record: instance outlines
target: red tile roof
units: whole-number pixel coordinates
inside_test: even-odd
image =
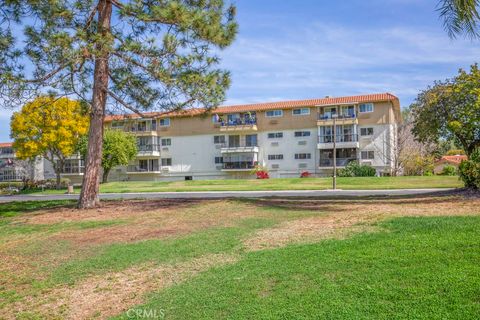
[[[240,105],[225,106],[221,106],[211,111],[213,113],[222,114],[239,112],[258,111],[263,111],[277,109],[286,109],[300,107],[312,106],[333,105],[353,103],[376,102],[392,102],[396,110],[400,113],[400,106],[398,98],[392,94],[388,93],[381,93],[377,94],[373,94],[339,97],[330,97],[314,99],[298,100],[261,103]],[[180,112],[152,112],[144,113],[144,117],[165,117],[188,116],[198,115],[204,112],[204,109],[199,108]],[[107,116],[105,120],[107,122],[114,120],[119,120],[127,118],[139,118],[139,116],[135,114],[129,114],[127,115],[115,115]]]
[[[0,148],[3,147],[12,147],[13,143],[9,142],[4,142],[6,143],[0,143]]]
[[[465,155],[454,155],[450,156],[442,156],[439,162],[446,162],[459,165],[462,161],[468,160],[468,157]]]

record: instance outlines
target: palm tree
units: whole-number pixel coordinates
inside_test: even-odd
[[[437,5],[437,9],[440,13],[440,16],[443,20],[443,25],[450,38],[455,38],[460,35],[463,35],[472,39],[480,38],[479,26],[480,20],[479,8],[480,4],[480,0],[440,0]]]

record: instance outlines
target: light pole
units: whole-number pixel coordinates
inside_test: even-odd
[[[332,116],[333,122],[333,190],[336,190],[336,147],[336,124],[337,114],[333,114]]]

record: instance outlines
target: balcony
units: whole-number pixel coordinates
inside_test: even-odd
[[[123,131],[131,133],[137,135],[151,135],[156,136],[157,134],[157,127],[156,123],[152,122],[142,122],[144,123],[140,123],[126,124],[120,127],[114,128],[115,129],[123,129]]]
[[[358,134],[345,134],[343,135],[337,135],[336,138],[336,147],[339,148],[359,148]],[[326,135],[324,136],[319,136],[319,141],[317,147],[319,149],[333,149],[333,135]]]
[[[255,168],[255,163],[251,161],[242,161],[238,162],[224,162],[223,165],[222,171],[250,171]]]
[[[257,131],[257,125],[256,118],[250,119],[245,119],[239,118],[239,119],[217,122],[215,126],[219,127],[221,132],[228,132],[249,131]]]
[[[319,164],[319,168],[333,168],[333,163],[334,163],[332,158],[323,158],[325,159],[320,158]],[[336,161],[336,166],[339,167],[345,167],[349,162],[358,160],[355,158],[337,158]]]
[[[160,145],[154,144],[148,144],[146,145],[137,145],[138,157],[140,157],[149,156],[147,157],[154,156],[159,157],[160,155]]]
[[[127,168],[127,173],[158,173],[161,171],[159,165],[147,166],[148,167],[136,165],[129,165]]]
[[[351,113],[338,114],[336,120],[336,124],[341,125],[346,124],[344,125],[353,124],[358,124],[358,121],[357,116],[355,112],[351,112]],[[329,113],[324,113],[319,115],[317,122],[318,127],[319,126],[328,126],[333,125],[334,120],[332,116],[335,114]]]
[[[255,145],[237,145],[233,144],[235,145],[229,145],[221,148],[221,152],[222,154],[233,153],[258,153],[259,151],[259,147]]]

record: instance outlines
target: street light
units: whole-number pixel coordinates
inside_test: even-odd
[[[332,114],[333,124],[333,190],[336,190],[336,124],[337,114]]]

